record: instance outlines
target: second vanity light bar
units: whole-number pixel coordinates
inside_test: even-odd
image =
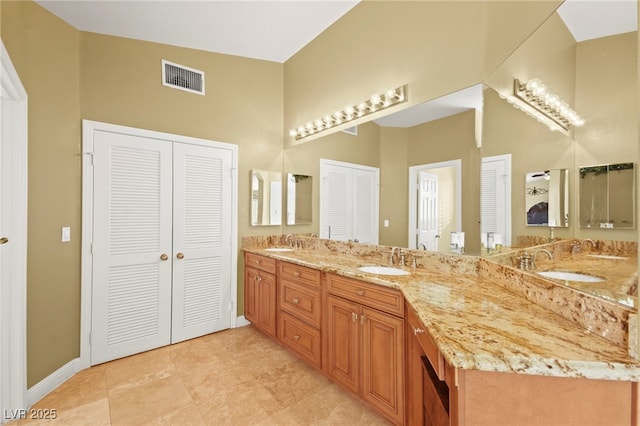
[[[538,79],[534,78],[524,83],[520,82],[518,79],[514,79],[514,86],[513,93],[516,98],[523,102],[536,113],[553,122],[553,125],[546,123],[552,130],[561,130],[568,132],[572,127],[584,125],[584,121],[569,105],[558,96],[550,92],[547,87]]]
[[[382,94],[374,94],[367,100],[358,104],[347,107],[330,115],[326,115],[322,118],[290,130],[289,134],[297,140],[323,131],[331,128],[368,115],[407,101],[407,84],[395,89],[389,90]]]

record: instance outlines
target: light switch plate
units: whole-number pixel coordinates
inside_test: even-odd
[[[390,221],[389,219],[385,219],[383,225],[386,229],[387,228],[390,226]]]
[[[71,239],[70,231],[70,227],[62,227],[61,237],[61,241],[64,242],[69,242]]]

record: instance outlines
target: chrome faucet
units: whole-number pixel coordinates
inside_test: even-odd
[[[589,238],[582,240],[582,243],[588,242],[592,244],[591,245],[593,249],[597,249],[597,244],[593,239]]]
[[[576,240],[574,240],[571,244],[571,254],[577,254],[581,252],[582,250],[582,246],[580,241]]]
[[[291,249],[293,246],[293,235],[291,234],[287,234],[285,237],[285,242]]]
[[[533,253],[531,263],[531,269],[534,269],[535,267],[535,261],[539,253],[543,253],[547,255],[550,261],[554,259],[552,254],[549,250],[545,249],[538,249]]]

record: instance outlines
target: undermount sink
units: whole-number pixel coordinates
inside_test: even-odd
[[[360,271],[368,273],[383,275],[407,275],[410,273],[399,268],[380,266],[363,266],[358,268]]]
[[[604,279],[596,276],[585,274],[573,272],[561,271],[541,271],[536,274],[549,278],[563,280],[571,281],[586,282],[601,282],[605,281]]]
[[[611,255],[593,254],[588,254],[589,257],[599,258],[602,259],[619,260],[623,260],[628,259],[628,257]]]
[[[268,248],[264,249],[267,251],[276,252],[290,252],[294,250],[292,248],[280,247],[273,247],[272,248]]]

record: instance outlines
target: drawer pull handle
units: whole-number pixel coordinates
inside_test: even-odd
[[[363,291],[365,290],[359,290],[355,293],[358,294],[356,295],[363,296],[365,292]]]
[[[424,333],[424,330],[420,328],[415,328],[414,326],[413,330],[414,328],[414,335],[416,335]]]
[[[258,265],[260,265],[261,262],[259,260],[255,260],[255,263]]]
[[[297,305],[298,303],[299,305],[300,300],[299,298],[293,298],[292,302]]]
[[[366,314],[362,314],[361,313],[360,318],[361,325],[364,325],[366,320],[365,315]]]
[[[299,335],[295,335],[292,337],[296,340],[299,340],[300,338],[300,336]]]
[[[299,271],[298,273],[297,271],[293,273],[294,276],[299,277],[301,275]]]
[[[355,322],[356,322],[358,318],[358,314],[354,312],[352,312],[352,321]]]

